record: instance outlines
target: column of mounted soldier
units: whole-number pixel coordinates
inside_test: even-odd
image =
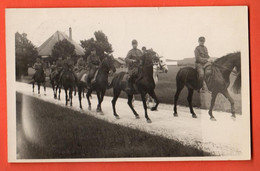
[[[145,112],[145,118],[149,124],[151,121],[147,114],[146,95],[149,94],[155,101],[155,105],[150,110],[157,110],[159,102],[154,90],[155,86],[153,75],[153,67],[155,58],[159,58],[153,50],[143,47],[142,50],[138,49],[138,44],[137,40],[132,40],[132,49],[127,54],[125,61],[128,67],[128,72],[121,72],[114,75],[112,81],[108,83],[108,77],[112,70],[115,73],[114,58],[112,54],[106,54],[102,61],[96,53],[94,46],[91,50],[91,54],[87,58],[87,62],[80,56],[75,66],[73,59],[69,56],[63,60],[60,56],[58,59],[51,67],[50,80],[53,85],[54,97],[57,98],[57,89],[59,89],[59,97],[62,86],[65,90],[66,96],[66,106],[68,101],[70,101],[72,106],[72,92],[78,90],[78,94],[80,102],[80,108],[82,108],[81,101],[81,96],[85,89],[87,91],[86,95],[88,100],[89,109],[91,109],[91,103],[89,98],[94,90],[97,95],[98,101],[97,112],[102,112],[101,104],[105,95],[106,89],[113,88],[113,92],[114,96],[112,102],[114,116],[119,119],[115,106],[121,91],[124,91],[128,97],[128,104],[137,119],[140,118],[138,114],[135,110],[132,104],[132,99],[135,94],[140,94],[143,104]],[[204,72],[206,67],[212,68],[217,66],[231,72],[235,66],[240,73],[240,63],[238,64],[235,57],[232,66],[221,64],[212,65],[213,62],[209,60],[208,51],[204,44],[205,42],[205,37],[199,37],[198,41],[199,45],[195,49],[195,68],[187,67],[180,69],[176,77],[177,91],[175,95],[174,106],[174,116],[178,116],[176,107],[179,94],[183,87],[183,86],[187,86],[189,93],[188,98],[190,111],[195,119],[197,117],[193,110],[191,101],[193,90],[200,92],[205,92],[205,85],[204,81],[207,76]],[[37,73],[41,73],[44,78],[43,66],[39,57],[33,67],[37,71],[33,77],[33,82],[37,82],[36,77]],[[226,91],[216,89],[216,94],[220,92],[226,96],[231,104],[231,111],[233,117],[234,115],[233,103],[232,99]],[[234,56],[238,56],[240,61],[240,51],[239,53],[229,54],[221,58],[231,57],[228,59],[232,60]],[[67,77],[67,82],[72,83],[68,88],[64,87],[63,77]],[[213,108],[216,97],[212,96],[213,100],[212,108]],[[211,110],[210,116],[212,120],[215,120]],[[212,94],[215,96],[215,89],[211,88]],[[219,87],[224,87],[228,84],[221,85]],[[225,62],[225,60],[219,60],[219,62]],[[192,79],[192,83],[187,82]],[[69,91],[69,95],[67,95],[67,90]],[[216,82],[216,88],[218,82]],[[70,75],[67,74],[69,71]],[[207,84],[208,79],[206,81]]]

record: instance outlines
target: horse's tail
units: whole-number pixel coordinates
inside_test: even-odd
[[[237,94],[241,92],[241,72],[240,72],[237,77],[235,81],[234,82],[233,86],[232,87],[233,92]]]

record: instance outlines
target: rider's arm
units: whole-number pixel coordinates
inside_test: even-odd
[[[131,58],[131,51],[129,51],[125,59],[126,63],[132,63],[133,61]]]
[[[196,62],[203,63],[203,64],[208,62],[207,61],[207,60],[202,57],[201,56],[199,51],[197,47],[194,52],[195,54],[195,56]]]

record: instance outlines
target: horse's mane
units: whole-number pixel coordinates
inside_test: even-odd
[[[222,62],[227,60],[225,59],[233,56],[240,56],[241,54],[241,52],[240,51],[236,51],[238,52],[230,53],[226,54],[226,55],[216,59],[215,62],[218,63],[222,63]]]

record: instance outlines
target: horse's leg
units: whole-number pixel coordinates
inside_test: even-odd
[[[142,92],[141,95],[142,100],[145,113],[145,117],[147,121],[147,123],[151,123],[152,122],[148,116],[147,109],[146,100],[145,96],[146,94]]]
[[[211,103],[210,108],[208,114],[209,112],[210,118],[212,121],[216,121],[215,117],[213,116],[212,112],[215,102],[218,92],[212,92]]]
[[[38,84],[38,94],[40,94],[40,83],[36,83]]]
[[[46,97],[46,85],[44,81],[43,85],[44,89],[44,94]]]
[[[34,92],[34,82],[32,82],[33,94]]]
[[[53,87],[54,99],[58,98],[57,97],[57,95],[55,89],[56,91],[55,85],[53,81],[51,81],[52,89]]]
[[[227,89],[225,89],[222,93],[229,101],[231,105],[231,112],[232,116],[230,117],[235,118],[236,118],[235,113],[234,105],[234,101],[232,97],[230,95]]]
[[[134,114],[136,118],[136,119],[140,119],[140,117],[136,111],[135,110],[132,104],[133,95],[128,94],[128,104]]]
[[[88,109],[91,110],[91,103],[90,98],[89,98],[92,92],[92,90],[88,90],[86,96],[87,96],[88,104],[89,105]]]
[[[190,112],[191,113],[193,118],[197,118],[197,116],[194,111],[193,109],[192,102],[193,92],[194,90],[190,88],[188,88],[188,95],[187,100],[189,104]]]
[[[103,101],[105,93],[105,90],[102,90],[100,94],[100,100],[99,104],[100,102],[99,107],[99,108],[102,113],[102,109],[101,105]]]
[[[82,96],[82,87],[80,86],[78,86],[78,97],[79,101],[80,109],[82,109],[82,102],[81,104]]]
[[[184,85],[182,84],[177,84],[177,90],[174,97],[174,116],[177,117],[178,116],[177,109],[177,104],[179,96],[181,92],[184,87]]]
[[[159,106],[159,101],[154,91],[154,90],[150,92],[149,91],[149,95],[150,95],[153,100],[154,98],[155,104],[156,105],[152,107],[151,110],[152,111],[153,111],[157,110],[158,104]]]
[[[77,90],[76,84],[74,87],[74,96],[76,96]]]
[[[101,92],[100,91],[96,91],[97,96],[98,100],[97,109],[96,107],[96,112],[101,112],[100,106],[101,102]]]
[[[65,94],[65,99],[66,105],[67,107],[68,99],[67,88],[64,88]]]
[[[71,87],[70,86],[69,92],[70,106],[72,106],[72,104],[73,94],[72,96],[74,87],[75,86]]]
[[[116,104],[116,102],[121,92],[121,90],[116,90],[114,87],[113,92],[113,98],[111,102],[112,103],[113,111],[114,116],[118,119],[120,119],[119,115],[117,114],[115,106]]]
[[[62,86],[58,85],[59,92],[58,99],[60,100],[61,87]]]

